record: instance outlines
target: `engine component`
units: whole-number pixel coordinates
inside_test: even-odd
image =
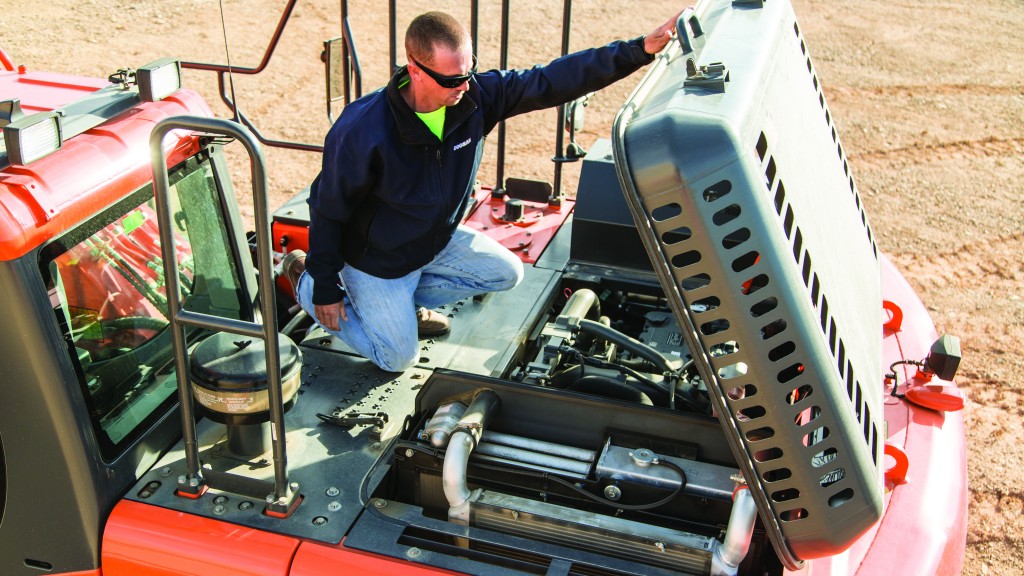
[[[524,380],[534,383],[546,384],[562,362],[561,351],[564,345],[575,343],[574,333],[570,325],[582,318],[598,318],[600,314],[599,301],[595,293],[588,289],[582,289],[575,292],[570,296],[557,317],[553,321],[546,324],[538,337],[539,351],[536,358],[525,367]]]
[[[756,505],[748,487],[744,485],[738,488],[735,493],[733,506],[724,540],[720,543],[716,541],[712,562],[711,576],[735,576],[738,572],[739,563],[746,557],[750,547],[756,515]]]
[[[712,554],[718,542],[713,538],[648,524],[483,490],[469,506],[471,525],[536,540],[587,550],[686,573],[708,574],[712,561]]]
[[[491,431],[485,431],[483,435],[483,441],[501,445],[517,447],[553,455],[586,462],[594,462],[596,455],[595,451],[549,442],[503,433]]]
[[[739,473],[738,469],[721,466],[688,459],[656,455],[646,449],[633,449],[612,445],[610,439],[605,445],[597,462],[595,473],[597,478],[633,483],[669,489],[678,488],[681,479],[675,472],[660,466],[643,465],[638,462],[638,458],[646,457],[649,462],[653,458],[673,463],[685,472],[686,480],[683,492],[697,496],[720,500],[727,500],[731,498],[735,487],[735,478]]]
[[[619,292],[615,294],[614,319],[601,315],[601,300],[591,288],[577,288],[568,299],[558,316],[544,326],[536,338],[534,359],[520,369],[515,377],[525,382],[648,405],[666,406],[701,414],[710,414],[710,404],[703,384],[693,367],[677,326],[664,302],[649,296]],[[627,334],[618,328],[629,329]]]
[[[684,341],[682,333],[669,310],[648,312],[645,316],[645,322],[643,330],[638,339],[651,348],[658,350],[662,355],[669,355],[685,359],[689,357],[689,352]]]
[[[500,408],[500,399],[492,390],[480,389],[475,394],[465,413],[456,426],[451,436],[443,465],[442,479],[444,492],[449,504],[449,520],[462,524],[468,524],[468,502],[472,494],[468,487],[466,473],[470,454],[478,443],[488,422]]]
[[[473,455],[474,459],[486,460],[538,470],[583,478],[589,474],[596,456],[594,451],[507,434],[485,431]]]
[[[450,402],[439,407],[425,426],[420,435],[421,440],[429,441],[435,448],[442,448],[447,446],[451,435],[460,420],[466,412],[467,406],[460,402]]]

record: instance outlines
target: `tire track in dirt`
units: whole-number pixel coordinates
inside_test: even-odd
[[[1024,282],[1024,261],[1020,258],[1024,245],[1024,230],[1013,233],[1000,235],[961,245],[942,253],[928,253],[904,252],[889,256],[908,278],[912,278],[926,287],[939,288],[952,284],[962,287],[983,285],[994,286]]]
[[[970,365],[961,364],[956,380],[959,387],[969,389],[971,393],[971,400],[977,404],[992,405],[998,405],[1000,410],[1024,417],[1024,403],[1021,402],[1022,396],[1021,392],[1013,383],[993,378]]]
[[[989,491],[978,491],[971,487],[968,508],[976,514],[981,513],[980,522],[975,522],[976,528],[968,531],[968,541],[973,545],[992,543],[1006,543],[1018,546],[1022,544],[1019,538],[1013,534],[1012,525],[1021,522],[1020,517],[1024,507],[1024,495],[1020,490],[1002,491],[997,489]]]
[[[1024,491],[1020,488],[1008,488],[1004,486],[985,492],[985,493],[995,497],[1006,502],[1002,505],[1009,507],[1020,507],[1024,508]]]
[[[941,161],[951,159],[994,157],[1016,157],[1024,154],[1024,137],[1010,138],[989,137],[977,140],[966,140],[933,144],[918,144],[898,148],[847,154],[850,160],[864,165],[873,164],[884,164],[890,167],[894,164],[904,164]]]
[[[968,434],[971,440],[985,444],[1007,432],[1006,426],[1019,428],[1024,409],[1020,385],[1016,377],[1024,368],[1016,344],[1024,335],[1024,306],[1017,288],[1024,279],[1024,265],[1019,256],[1024,250],[1024,232],[1018,231],[968,242],[940,252],[926,253],[906,251],[889,256],[925,301],[937,306],[938,324],[962,338],[964,357],[957,380],[960,387],[967,392],[973,408],[969,416]]]
[[[864,88],[848,86],[825,87],[826,97],[831,101],[840,101],[848,98],[860,101],[869,98],[879,98],[888,101],[902,97],[920,97],[925,98],[939,96],[1015,96],[1024,95],[1024,85],[992,85],[959,83],[959,84],[919,85],[892,85]]]
[[[973,532],[968,532],[968,543],[975,546],[990,544],[1003,544],[1010,545],[1014,547],[1021,547],[1021,542],[1015,536],[999,532],[981,535],[976,534]],[[974,505],[973,501],[969,506],[969,508]]]

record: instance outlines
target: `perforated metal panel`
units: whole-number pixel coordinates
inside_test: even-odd
[[[680,41],[655,63],[616,119],[613,137],[616,168],[640,234],[712,395],[720,417],[777,551],[788,566],[845,549],[880,517],[882,508],[881,299],[877,250],[840,142],[791,6],[782,0],[737,3],[713,0],[684,13],[679,23]]]

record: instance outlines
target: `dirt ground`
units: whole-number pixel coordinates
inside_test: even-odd
[[[1019,282],[1024,281],[1024,80],[1024,3],[1020,0],[975,0],[971,2],[932,0],[794,0],[796,12],[881,248],[896,262],[926,303],[939,330],[961,336],[964,356],[958,380],[970,397],[966,412],[969,458],[970,518],[964,575],[1018,575],[1024,573],[1024,491],[1010,483],[1012,472],[1024,469],[1022,452],[1024,304]],[[169,55],[189,61],[223,63],[226,59],[218,0],[139,2],[128,0],[18,0],[0,9],[0,46],[28,69],[102,76]],[[261,76],[235,75],[234,88],[240,107],[267,138],[320,144],[328,126],[321,54],[323,40],[340,34],[339,3],[328,0],[299,1],[274,56]],[[687,4],[662,1],[590,0],[573,5],[570,50],[645,33]],[[512,5],[509,67],[527,66],[559,55],[563,3],[556,0],[530,0]],[[256,67],[287,3],[283,0],[223,0],[231,62],[237,67]],[[554,112],[543,112],[509,122],[505,176],[552,180],[556,120]],[[385,82],[388,71],[388,5],[380,0],[348,1],[365,93]],[[316,154],[269,149],[267,154],[272,206],[279,205],[314,178],[320,162]],[[600,93],[587,109],[587,127],[578,140],[585,148],[608,134],[615,111],[638,80],[638,75]],[[500,1],[481,1],[479,57],[483,67],[499,66]],[[419,2],[400,2],[396,21],[401,31],[415,13],[431,8],[444,9],[469,22],[469,1]],[[187,70],[186,84],[204,94],[218,116],[230,116],[220,101],[213,74]],[[494,184],[494,138],[490,139],[490,158],[480,176],[484,185]],[[566,190],[574,191],[579,165],[564,170]],[[248,171],[235,149],[231,162],[240,174]],[[251,200],[243,198],[244,211],[251,216]]]

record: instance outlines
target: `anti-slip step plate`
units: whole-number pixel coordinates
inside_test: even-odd
[[[804,40],[788,1],[740,2],[712,0],[683,13],[678,26],[680,40],[656,61],[617,117],[612,135],[616,170],[643,241],[694,356],[777,551],[789,567],[843,550],[880,518],[882,509],[881,298],[877,247]]]

